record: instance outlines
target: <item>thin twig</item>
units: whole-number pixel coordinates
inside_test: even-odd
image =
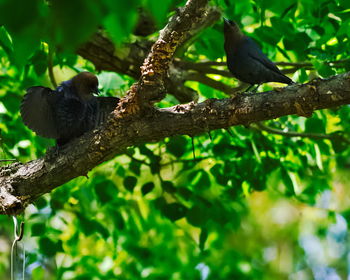
[[[149,163],[144,160],[139,159],[135,158],[132,156],[126,153],[125,155],[129,157],[131,160],[148,166],[151,164]]]
[[[179,60],[174,63],[179,67],[188,70],[194,70],[200,73],[205,74],[210,74],[219,75],[224,77],[233,78],[233,76],[228,70],[213,68],[206,62],[204,63],[197,63],[185,61],[179,61]],[[281,68],[281,72],[285,74],[290,74],[294,73],[301,68],[297,66],[293,66],[295,67],[282,69]],[[308,70],[312,70],[313,69],[312,65],[305,65],[304,69]],[[220,67],[224,67],[226,69],[227,67],[225,62],[218,62],[220,63]],[[292,66],[290,65],[285,65],[288,66]]]
[[[186,77],[187,80],[196,81],[201,83],[218,90],[227,94],[228,95],[232,96],[236,96],[237,93],[246,87],[246,84],[241,84],[240,86],[233,88],[225,84],[215,80],[205,75],[197,73],[189,73]]]
[[[193,159],[195,160],[196,159],[195,150],[194,138],[192,135],[191,139],[192,147]]]
[[[164,166],[171,165],[175,163],[183,163],[190,162],[190,163],[203,161],[204,160],[210,159],[212,157],[197,157],[193,159],[178,159],[169,161],[160,165],[163,167]]]
[[[302,133],[291,131],[283,131],[278,129],[272,128],[266,125],[261,122],[256,122],[258,123],[254,123],[259,130],[263,130],[270,133],[284,136],[289,137],[301,137],[305,138],[322,139],[327,139],[331,140],[336,138],[340,140],[350,144],[350,140],[340,135],[332,135],[317,133]]]
[[[177,61],[177,63],[179,63],[185,67],[183,68],[190,69],[201,69],[214,66],[226,66],[226,62],[208,61],[197,62],[183,61]],[[281,66],[288,66],[300,68],[305,67],[313,67],[313,64],[310,62],[275,62],[276,65]],[[325,61],[324,63],[331,66],[339,65],[345,63],[349,62],[350,60],[349,58],[340,60],[332,61]]]

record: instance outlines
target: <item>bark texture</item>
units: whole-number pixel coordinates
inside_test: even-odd
[[[293,114],[309,117],[315,109],[331,108],[350,103],[350,72],[323,80],[319,79],[306,84],[299,85],[295,84],[282,89],[263,93],[239,95],[235,98],[219,99],[210,99],[198,104],[194,103],[185,104],[163,109],[154,109],[147,116],[133,115],[122,118],[116,118],[112,116],[106,124],[98,130],[89,133],[71,143],[68,147],[57,155],[49,156],[26,163],[16,163],[0,168],[0,214],[12,214],[21,212],[27,204],[44,194],[76,177],[87,175],[88,171],[103,162],[125,152],[128,147],[147,142],[154,142],[175,135],[195,135],[212,130],[270,119]]]

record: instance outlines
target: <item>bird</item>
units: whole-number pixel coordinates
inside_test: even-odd
[[[253,39],[243,34],[238,25],[234,21],[224,18],[224,48],[227,59],[227,67],[234,77],[243,82],[251,85],[246,91],[255,85],[259,86],[264,83],[271,82],[278,82],[288,84],[293,84],[292,80],[281,72],[273,62],[269,60],[267,56],[263,53]]]
[[[81,72],[69,80],[63,82],[54,90],[47,87],[39,86],[35,86],[28,88],[25,95],[22,100],[20,108],[20,113],[24,124],[38,135],[47,138],[55,139],[58,147],[64,146],[73,139],[82,135],[86,132],[95,129],[105,121],[110,113],[115,109],[119,101],[118,97],[95,97],[99,93],[98,86],[98,78],[93,74],[89,72]]]

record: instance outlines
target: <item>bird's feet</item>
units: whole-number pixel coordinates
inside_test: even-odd
[[[256,85],[255,89],[254,87],[255,85],[253,84],[249,86],[244,92],[245,93],[256,93],[261,84]]]

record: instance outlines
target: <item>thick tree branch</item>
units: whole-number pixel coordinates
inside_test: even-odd
[[[130,76],[136,80],[140,78],[140,67],[152,46],[152,42],[145,40],[139,40],[135,43],[131,44],[125,44],[117,48],[116,48],[111,40],[101,30],[92,37],[89,42],[88,42],[78,49],[78,54],[90,61],[94,64],[97,70],[110,71]],[[189,102],[197,98],[197,93],[191,88],[184,86],[184,81],[181,74],[183,72],[176,69],[172,69],[171,74],[165,80],[165,87],[167,92],[173,95],[182,103]]]
[[[154,103],[163,99],[166,94],[164,84],[166,80],[170,64],[173,60],[173,56],[177,48],[185,39],[187,34],[196,23],[206,16],[207,6],[208,0],[188,0],[183,8],[180,8],[175,15],[171,17],[164,29],[160,31],[159,37],[153,45],[141,68],[141,75],[138,81],[131,86],[127,93],[126,97],[120,100],[116,110],[116,118],[124,118],[131,115],[139,114],[148,114],[152,112]]]
[[[78,54],[94,63],[95,67],[99,70],[113,71],[119,73],[129,75],[135,79],[139,79],[141,74],[140,67],[142,65],[154,42],[141,39],[134,43],[126,44],[117,48],[116,49],[113,43],[102,30],[92,37],[90,41],[85,44],[78,49]],[[185,26],[188,30],[182,34],[182,40],[177,43],[181,48],[185,48],[202,29],[206,28],[216,22],[221,15],[219,10],[215,7],[193,9],[194,5],[202,6],[206,1],[187,1],[192,5],[188,5],[180,11],[172,19],[169,24],[173,22],[184,14],[189,14],[190,17],[185,18],[187,22]],[[170,65],[171,68],[169,74],[164,81],[164,85],[166,92],[172,94],[182,103],[189,102],[197,99],[197,93],[192,89],[184,85],[185,81],[182,74],[184,70]],[[177,29],[182,26],[172,24],[165,28],[162,33],[167,34],[166,30],[174,28],[181,33],[182,31]],[[167,39],[160,37],[160,40]],[[200,14],[201,10],[204,13]]]
[[[141,68],[141,76],[137,86],[131,88],[129,95],[135,94],[137,105],[142,107],[150,105],[157,101],[163,99],[165,91],[164,81],[174,54],[177,48],[186,38],[187,34],[197,22],[201,22],[207,15],[207,6],[208,0],[188,0],[185,6],[179,9],[176,15],[173,16],[163,30],[160,31],[159,37],[152,47],[150,52],[144,62]]]
[[[282,89],[269,92],[261,93],[240,95],[235,98],[219,99],[211,99],[198,104],[193,103],[155,110],[145,116],[131,115],[121,119],[112,118],[102,127],[97,131],[93,131],[75,140],[57,155],[32,161],[24,164],[16,163],[0,168],[0,214],[12,214],[21,212],[27,204],[44,194],[76,177],[86,175],[92,168],[105,161],[125,152],[128,147],[147,142],[155,142],[174,135],[195,135],[216,129],[266,120],[293,114],[304,116],[310,116],[314,110],[334,107],[350,103],[350,73],[335,76],[325,80],[318,79],[306,84],[300,85],[294,84]]]

